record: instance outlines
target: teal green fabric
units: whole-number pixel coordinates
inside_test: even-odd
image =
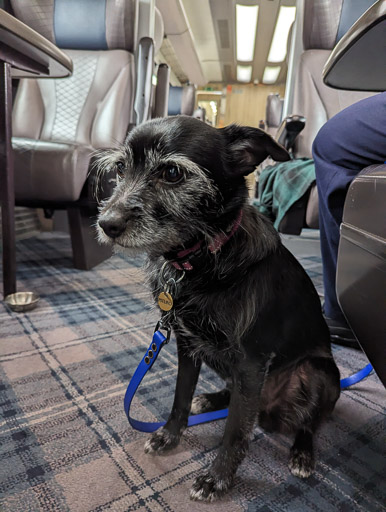
[[[259,179],[259,200],[254,203],[261,213],[272,219],[277,230],[282,219],[291,206],[306,193],[309,188],[315,181],[315,169],[313,159],[303,159],[296,159],[266,167],[261,173]]]

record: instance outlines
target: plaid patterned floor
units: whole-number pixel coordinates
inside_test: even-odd
[[[286,468],[290,440],[280,435],[266,435],[256,427],[248,456],[240,468],[233,491],[222,501],[211,505],[189,502],[188,492],[196,472],[207,465],[220,441],[225,421],[194,427],[185,432],[181,445],[169,456],[154,457],[143,454],[146,435],[132,430],[127,423],[123,409],[123,396],[129,380],[148,345],[158,315],[148,307],[149,295],[143,284],[139,261],[115,256],[89,273],[72,269],[69,239],[65,236],[43,234],[18,243],[18,269],[19,289],[32,289],[42,296],[37,310],[24,314],[11,313],[0,303],[0,509],[5,512],[66,511],[77,512],[104,511],[217,511],[226,512],[321,511],[386,511],[384,413],[385,393],[379,380],[373,375],[343,394],[329,422],[322,427],[317,439],[317,465],[315,474],[305,482],[295,479]],[[136,418],[151,420],[166,418],[171,405],[176,373],[175,345],[171,342],[165,349],[137,395],[133,409]],[[343,377],[367,364],[365,356],[356,351],[336,347],[335,354]],[[198,392],[218,389],[219,381],[206,369],[200,377]],[[309,257],[301,260],[320,289],[320,260]]]

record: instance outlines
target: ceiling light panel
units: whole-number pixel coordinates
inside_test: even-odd
[[[253,62],[255,45],[258,14],[259,7],[256,5],[252,6],[248,6],[236,4],[236,26],[237,60],[243,62]]]
[[[287,41],[290,28],[295,19],[296,11],[296,7],[281,6],[279,12],[269,53],[268,58],[268,62],[275,63],[284,61],[287,53]]]
[[[237,80],[241,82],[249,82],[251,81],[252,73],[252,66],[245,66],[237,65]]]
[[[271,84],[275,83],[279,75],[281,68],[281,66],[266,66],[264,70],[263,79],[264,80],[262,80],[264,84]]]

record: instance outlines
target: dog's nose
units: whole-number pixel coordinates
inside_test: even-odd
[[[113,239],[118,237],[118,236],[122,234],[125,228],[125,224],[122,220],[118,219],[101,219],[98,223],[102,230],[104,231],[106,235]]]

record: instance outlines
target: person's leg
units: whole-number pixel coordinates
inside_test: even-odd
[[[386,158],[386,93],[381,93],[358,102],[345,109],[332,118],[321,128],[313,144],[313,155],[315,163],[316,177],[319,199],[319,217],[321,250],[322,254],[325,301],[324,309],[327,317],[338,321],[345,320],[338,304],[335,288],[337,257],[340,234],[339,230],[342,219],[344,202],[349,185],[355,176],[365,167],[375,163],[385,162]]]

